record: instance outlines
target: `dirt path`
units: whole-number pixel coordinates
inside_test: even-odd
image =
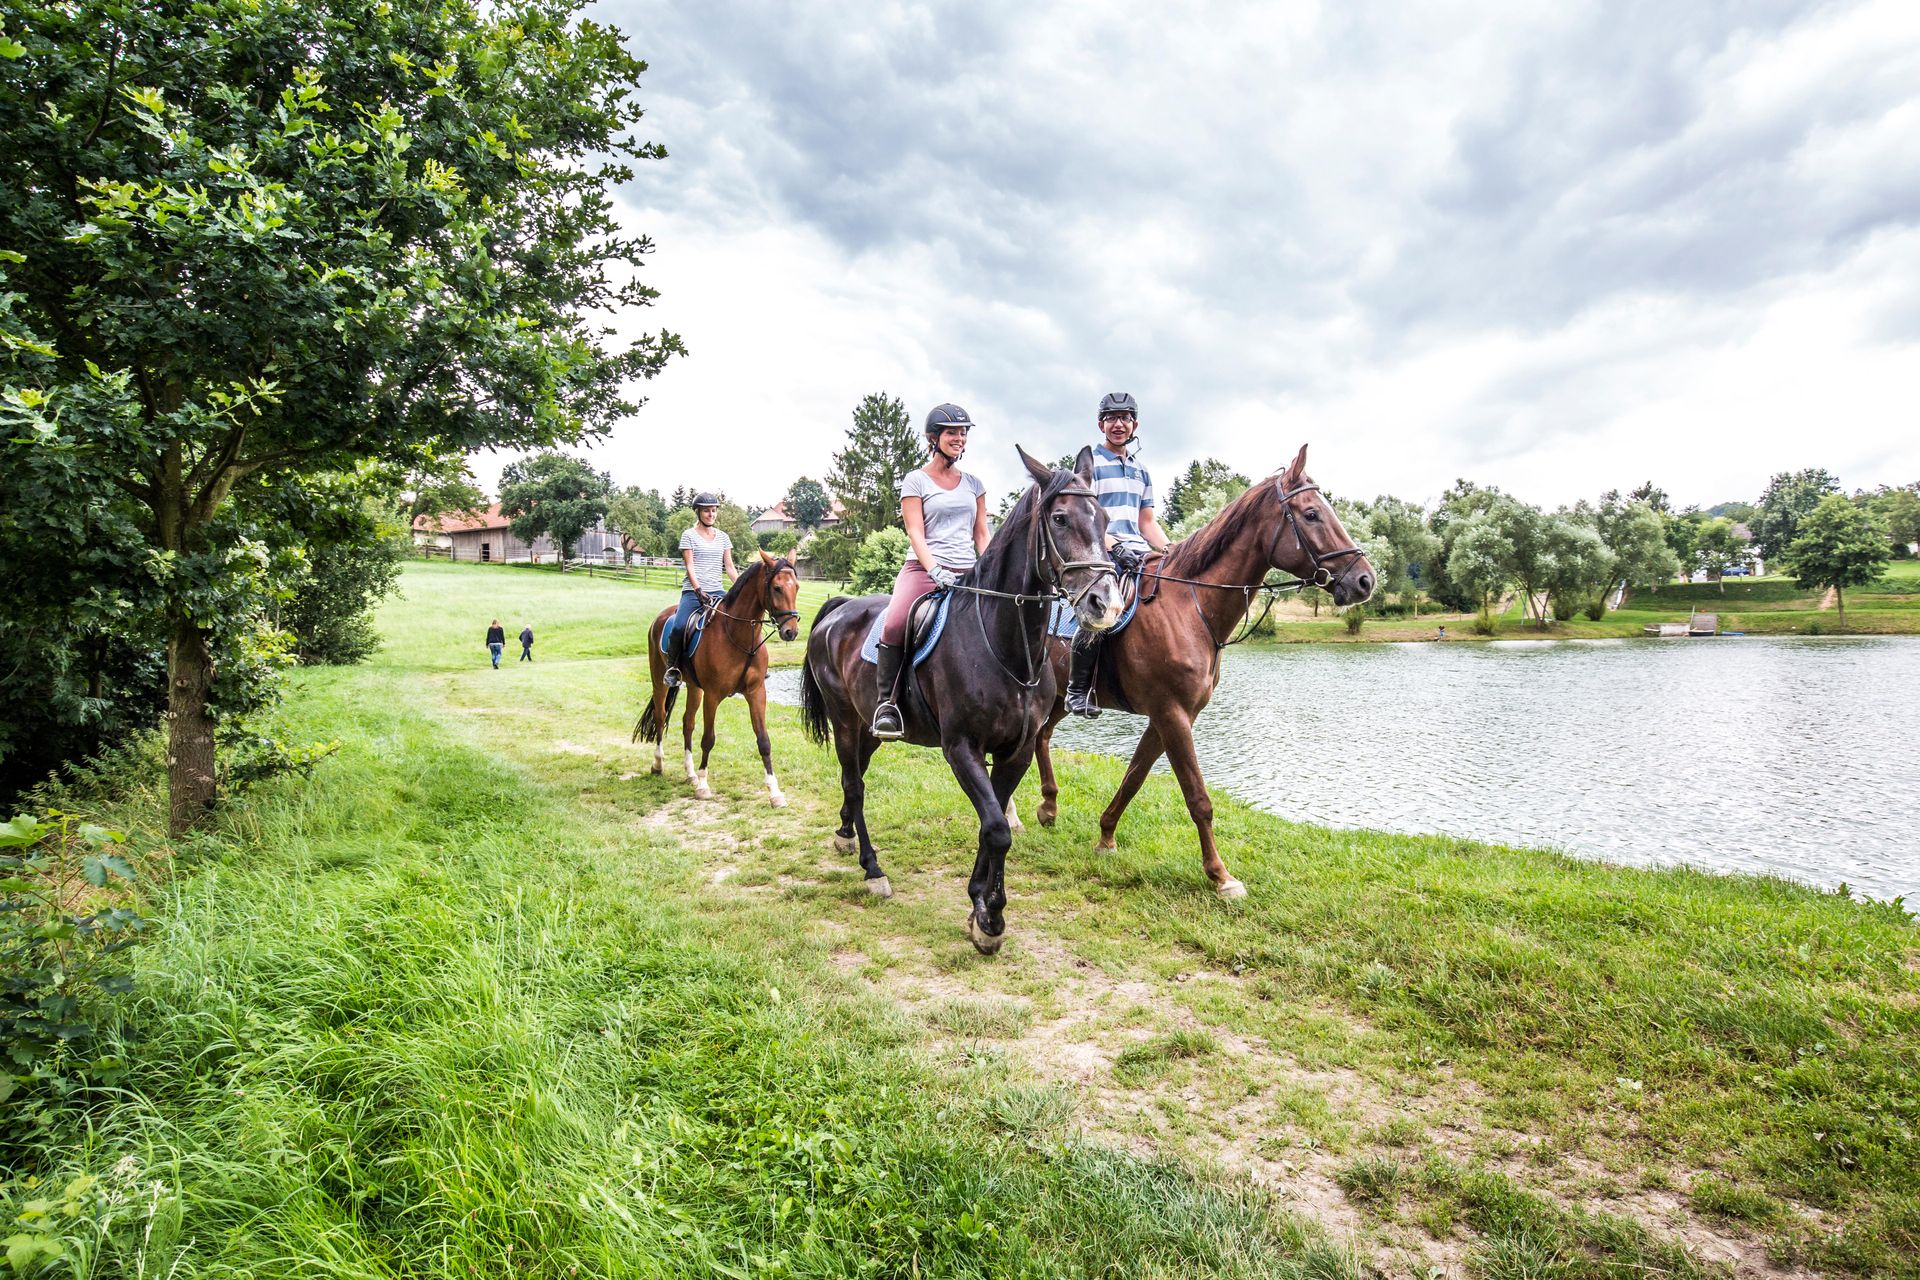
[[[1683,1191],[1696,1170],[1655,1170],[1594,1138],[1581,1150],[1547,1149],[1538,1137],[1494,1122],[1479,1087],[1438,1063],[1405,1070],[1358,1069],[1337,1052],[1292,1053],[1258,1031],[1275,996],[1256,978],[1145,950],[1124,960],[1063,940],[1091,925],[1092,904],[1041,911],[1016,899],[1019,929],[998,959],[981,960],[959,940],[959,865],[888,865],[895,897],[883,903],[865,892],[856,862],[828,844],[835,815],[819,797],[795,793],[791,808],[773,812],[746,780],[717,779],[718,798],[704,802],[683,794],[634,821],[707,852],[698,891],[715,911],[779,912],[789,929],[814,933],[850,995],[879,1000],[912,1034],[932,1067],[975,1081],[983,1070],[1004,1080],[1024,1109],[1142,1157],[1176,1159],[1203,1176],[1252,1183],[1352,1247],[1386,1276],[1468,1276],[1478,1238],[1409,1213],[1371,1181],[1376,1176],[1411,1177],[1424,1160],[1499,1171],[1520,1187],[1590,1214],[1623,1217],[1686,1247],[1722,1274],[1771,1280],[1807,1274],[1771,1263],[1761,1241],[1736,1226],[1697,1217]],[[1359,1042],[1377,1033],[1348,1010],[1310,1009],[1322,1043]]]

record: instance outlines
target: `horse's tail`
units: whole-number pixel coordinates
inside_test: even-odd
[[[649,695],[634,734],[634,740],[643,739],[648,742],[662,742],[664,724],[670,720],[679,691],[677,687],[668,689],[663,716],[657,718],[655,712],[655,699]]]
[[[810,641],[808,656],[803,664],[800,714],[804,730],[809,739],[816,744],[824,744],[829,740],[831,730],[823,694],[814,672],[812,646]],[[829,597],[815,616],[809,633],[816,632],[822,621],[832,612],[851,598],[846,596]]]

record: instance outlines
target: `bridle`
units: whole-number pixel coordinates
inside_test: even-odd
[[[751,646],[745,648],[746,659],[750,664],[753,657],[780,628],[781,619],[791,618],[797,627],[801,617],[798,610],[772,608],[774,581],[782,571],[795,572],[791,562],[782,557],[766,570],[767,577],[761,607],[767,617],[741,618],[724,608],[724,600],[713,605],[713,611],[732,623],[748,625],[754,628],[756,638]],[[729,641],[737,648],[742,647],[729,636]]]
[[[1329,588],[1352,570],[1351,562],[1337,572],[1327,564],[1365,554],[1357,545],[1322,554],[1316,553],[1303,535],[1292,500],[1301,494],[1320,491],[1318,484],[1301,484],[1281,494],[1279,500],[1284,518],[1269,540],[1266,556],[1267,564],[1278,570],[1278,552],[1282,538],[1291,531],[1297,545],[1312,566],[1312,573],[1306,578],[1296,576],[1286,581],[1239,584],[1207,582],[1141,569],[1141,577],[1186,585],[1194,607],[1213,639],[1212,625],[1200,604],[1197,589],[1202,587],[1218,590],[1240,591],[1243,595],[1243,618],[1250,612],[1252,596],[1264,592],[1265,600],[1261,614],[1250,622],[1243,622],[1227,641],[1214,640],[1215,649],[1220,649],[1241,642],[1254,632],[1270,613],[1278,594],[1299,591],[1307,587]]]

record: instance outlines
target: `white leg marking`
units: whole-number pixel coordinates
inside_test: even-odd
[[[711,798],[713,794],[708,784],[707,771],[703,769],[697,772],[695,780],[695,793],[698,798],[705,799]]]
[[[1009,800],[1005,812],[1010,831],[1016,833],[1023,831],[1024,827],[1017,813],[1017,805],[1015,801]]]
[[[765,776],[769,794],[770,802],[773,807],[784,807],[787,802],[774,773],[768,772]]]
[[[686,780],[690,783],[697,782],[693,753],[689,750],[684,753],[684,763]]]

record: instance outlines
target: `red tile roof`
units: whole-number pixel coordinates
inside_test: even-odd
[[[485,512],[475,517],[456,512],[442,513],[437,517],[439,523],[438,532],[449,533],[485,529],[505,529],[511,521],[502,515],[500,503],[494,503],[487,508]],[[418,532],[435,532],[435,516],[423,514],[414,518],[413,527]]]

